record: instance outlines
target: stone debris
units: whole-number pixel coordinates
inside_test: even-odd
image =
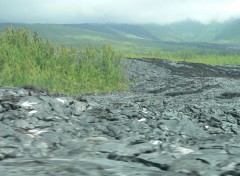
[[[131,81],[131,90],[127,92],[95,95],[85,95],[77,97],[49,95],[47,90],[29,86],[19,88],[15,87],[0,87],[0,175],[15,176],[55,176],[77,176],[81,175],[88,176],[159,176],[190,176],[215,176],[240,175],[240,67],[234,66],[213,66],[201,64],[177,63],[158,59],[122,59],[126,64],[126,77]]]

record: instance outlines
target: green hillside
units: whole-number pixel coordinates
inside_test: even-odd
[[[240,19],[236,20],[233,20],[226,23],[227,24],[222,26],[222,30],[217,33],[217,36],[216,34],[214,40],[219,42],[220,43],[229,43],[229,40],[231,43],[238,44],[240,43]]]
[[[147,25],[121,24],[64,24],[60,25],[52,24],[0,24],[0,29],[4,29],[6,26],[21,27],[26,27],[32,32],[37,31],[43,39],[48,39],[52,42],[57,45],[80,46],[84,45],[97,46],[104,44],[110,44],[114,47],[125,52],[136,50],[135,51],[147,53],[150,50],[174,51],[191,49],[196,50],[202,49],[209,50],[209,48],[222,51],[225,50],[235,50],[240,51],[240,19],[234,19],[236,20],[231,20],[221,23],[213,22],[209,24],[204,24],[194,21],[189,20],[163,25],[145,24]]]

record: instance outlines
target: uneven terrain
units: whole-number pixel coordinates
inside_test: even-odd
[[[201,64],[178,63],[157,59],[123,59],[126,65],[126,75],[131,83],[131,90],[126,92],[96,95],[83,95],[76,97],[60,95],[48,95],[44,89],[28,86],[22,88],[10,87],[0,87],[0,175],[9,176],[89,176],[183,176],[187,175],[196,176],[204,175],[215,176],[240,175],[240,66],[213,66]]]

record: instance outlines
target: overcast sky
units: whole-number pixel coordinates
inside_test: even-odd
[[[188,19],[197,20],[204,22],[208,22],[213,20],[222,21],[231,18],[240,18],[240,0],[0,0],[0,22],[3,23],[15,22],[20,23],[161,23],[159,24]]]

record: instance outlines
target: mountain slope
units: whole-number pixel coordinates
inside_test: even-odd
[[[240,43],[240,19],[236,20],[235,20],[227,22],[226,25],[223,26],[221,31],[216,35],[214,39],[217,41],[218,41],[222,43],[230,41],[236,43]]]
[[[221,23],[213,22],[209,24],[204,24],[194,21],[189,20],[163,25],[145,24],[147,25],[113,24],[65,24],[61,25],[39,24],[0,24],[0,30],[10,25],[14,27],[26,27],[30,29],[30,31],[38,31],[42,38],[48,39],[57,44],[77,45],[78,46],[84,44],[99,45],[97,44],[107,43],[119,45],[133,45],[149,47],[155,46],[158,49],[160,45],[175,44],[177,45],[189,43],[189,45],[197,43],[207,43],[236,45],[240,46],[240,19],[234,19],[236,20],[231,20]]]

